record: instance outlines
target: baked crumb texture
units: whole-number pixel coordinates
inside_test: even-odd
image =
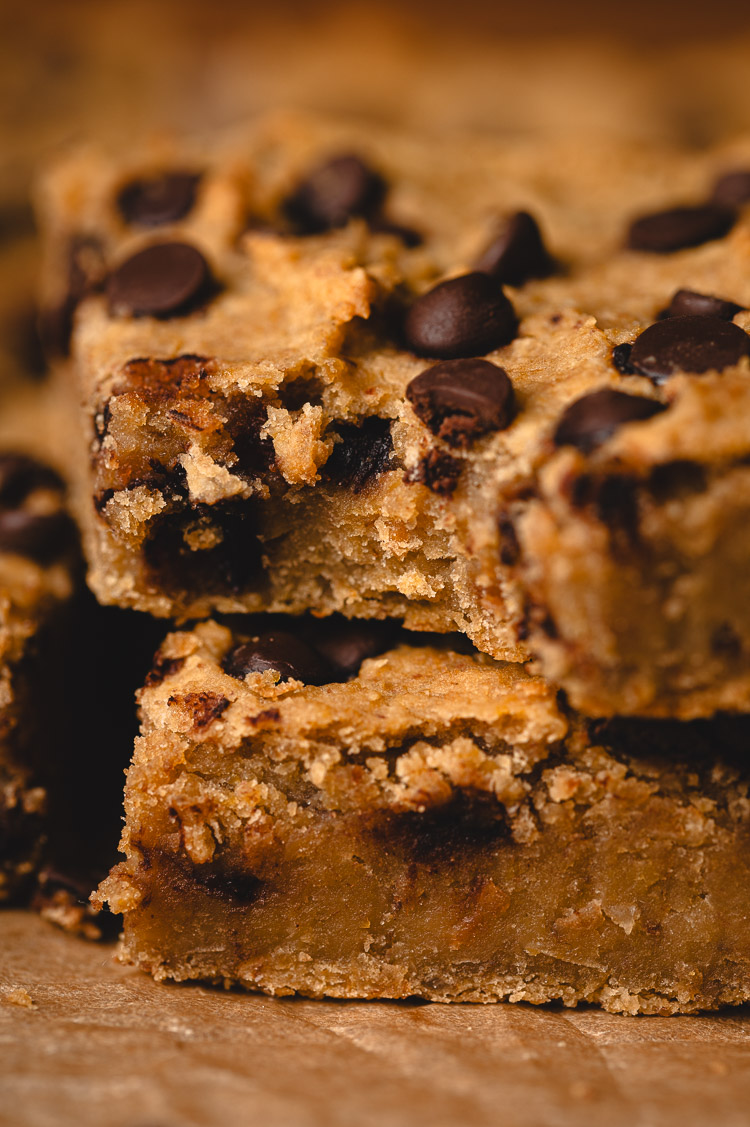
[[[87,149],[53,169],[39,189],[39,209],[46,236],[45,326],[73,412],[75,504],[89,562],[91,586],[102,601],[185,619],[220,611],[341,612],[352,617],[400,617],[414,630],[463,631],[482,650],[501,660],[538,659],[540,672],[566,689],[574,706],[591,715],[629,714],[688,718],[750,708],[750,432],[750,270],[750,177],[750,142],[699,155],[625,144],[431,139],[289,114],[259,121],[236,137],[192,150],[156,148],[124,163]],[[606,390],[630,397],[627,404],[606,402],[603,419],[561,426],[566,410],[590,393]],[[461,366],[479,356],[510,382],[501,389]],[[455,366],[416,385],[417,377],[447,360]]]
[[[102,884],[98,896],[124,917],[123,957],[161,979],[201,979],[283,995],[383,998],[421,997],[444,1001],[594,1002],[615,1013],[688,1013],[750,999],[750,877],[747,718],[678,725],[668,721],[585,722],[564,711],[550,687],[521,666],[432,646],[399,645],[365,661],[352,680],[313,686],[266,669],[238,675],[237,640],[227,628],[210,621],[167,637],[140,699],[142,730],[127,779],[123,861]]]

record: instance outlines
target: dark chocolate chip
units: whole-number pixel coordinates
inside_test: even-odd
[[[261,550],[258,538],[255,508],[249,501],[228,501],[211,505],[181,506],[175,511],[156,519],[153,533],[144,545],[145,560],[156,581],[168,591],[177,595],[197,590],[214,594],[242,594],[256,580],[261,563]],[[193,550],[185,540],[185,531],[200,529],[220,534],[220,542],[211,548]]]
[[[1,454],[0,459],[0,508],[13,508],[21,504],[31,492],[37,489],[50,489],[63,493],[64,485],[56,471],[32,458],[22,454]]]
[[[186,657],[168,658],[157,652],[154,658],[152,666],[146,677],[145,682],[145,687],[154,687],[160,685],[164,680],[178,672],[182,668],[186,661]]]
[[[400,239],[407,248],[414,248],[423,244],[423,235],[413,227],[393,222],[383,217],[376,217],[369,219],[370,229],[375,233],[391,234]]]
[[[181,172],[174,172],[148,178],[139,178],[125,185],[118,194],[117,203],[120,212],[127,223],[150,227],[158,226],[177,221],[189,213],[193,206],[200,175]]]
[[[692,291],[681,289],[674,294],[668,307],[664,310],[663,317],[694,316],[711,316],[730,321],[743,308],[736,303],[709,295],[705,295]]]
[[[432,491],[440,495],[447,496],[455,492],[462,467],[462,463],[450,455],[432,448],[420,461],[417,467],[406,475],[405,480],[409,482],[418,482],[423,484]]]
[[[737,364],[745,356],[750,355],[750,337],[736,324],[711,316],[681,316],[658,321],[642,332],[633,345],[629,360],[636,372],[645,376],[658,384],[676,372],[701,373],[711,370],[722,370]]]
[[[732,210],[715,204],[707,204],[693,207],[679,207],[643,216],[635,220],[629,228],[627,243],[630,249],[663,254],[698,245],[724,236],[733,226],[736,216]]]
[[[554,433],[553,440],[556,446],[572,445],[585,453],[589,453],[608,439],[623,425],[629,422],[646,420],[665,410],[667,405],[641,396],[630,395],[613,389],[605,388],[581,397],[568,406],[562,415]]]
[[[519,286],[529,279],[546,277],[555,270],[555,264],[545,247],[537,221],[528,212],[519,211],[509,217],[475,264],[474,270],[490,274],[503,284]]]
[[[359,157],[353,154],[344,154],[330,159],[312,170],[283,203],[282,208],[286,216],[301,234],[312,234],[344,226],[352,216],[369,216],[376,212],[383,200],[386,192],[386,184],[382,176],[371,168]]]
[[[441,362],[426,370],[411,380],[406,389],[406,395],[419,419],[437,436],[451,445],[466,447],[480,434],[506,428],[514,417],[514,394],[512,384],[505,370],[483,359],[460,359]]]
[[[264,634],[253,640],[234,647],[226,656],[223,663],[224,670],[232,676],[242,679],[250,672],[263,672],[270,669],[279,672],[281,681],[298,680],[305,684],[320,685],[335,679],[333,672],[325,658],[293,634],[282,631]]]
[[[516,336],[517,320],[513,307],[497,281],[488,274],[473,272],[441,283],[414,301],[404,320],[405,345],[419,355],[441,357],[452,359],[480,356],[509,343]]]
[[[210,270],[204,257],[195,247],[184,243],[174,242],[152,245],[136,253],[120,265],[109,277],[107,289],[111,313],[121,315],[148,315],[164,318],[187,312],[207,296],[211,283]]]
[[[387,469],[391,459],[393,447],[390,425],[390,420],[371,415],[358,424],[341,423],[335,428],[341,439],[335,446],[324,468],[324,477],[335,484],[349,489],[354,493],[360,493],[372,479]]]
[[[621,374],[625,375],[634,374],[635,370],[630,363],[630,356],[632,349],[632,344],[625,342],[614,347],[612,351],[612,360],[615,367]]]
[[[63,510],[47,514],[40,514],[18,509],[10,510],[0,511],[0,551],[22,555],[42,563],[48,562],[60,554],[69,546],[72,528],[70,518]]]
[[[399,629],[391,622],[330,619],[318,622],[313,641],[316,650],[323,655],[333,668],[334,672],[332,679],[347,679],[356,676],[364,660],[378,655],[391,648]]]
[[[730,209],[740,207],[750,201],[750,169],[738,169],[722,175],[715,183],[712,194],[711,199],[714,204]]]

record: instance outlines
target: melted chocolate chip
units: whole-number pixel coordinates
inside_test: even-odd
[[[168,592],[176,594],[197,590],[214,594],[242,594],[256,579],[261,561],[261,548],[258,540],[254,506],[246,501],[228,501],[209,506],[183,507],[176,512],[156,519],[153,533],[143,546],[145,560],[156,581]],[[187,530],[203,530],[220,535],[220,541],[212,548],[192,550],[183,536]]]
[[[453,446],[467,447],[479,434],[506,428],[514,417],[514,394],[512,384],[505,370],[485,360],[479,359],[447,360],[426,370],[409,382],[406,395],[419,419],[438,437]]]
[[[419,355],[457,359],[483,355],[510,342],[517,333],[517,319],[513,307],[497,281],[488,274],[473,272],[441,283],[414,301],[405,318],[403,327],[407,347]]]
[[[49,514],[40,514],[18,509],[0,511],[0,551],[18,554],[45,563],[55,558],[69,545],[72,529],[70,519],[66,513],[60,510]]]
[[[631,363],[636,372],[645,376],[658,384],[676,372],[701,373],[711,370],[722,370],[736,364],[745,356],[750,355],[750,337],[739,326],[713,316],[681,316],[656,322],[641,333],[634,344],[630,356]]]
[[[482,254],[474,266],[474,270],[490,274],[498,281],[504,284],[519,286],[529,279],[546,277],[554,271],[555,264],[545,247],[537,221],[528,212],[519,211],[508,218],[498,233]]]
[[[333,672],[323,656],[291,633],[278,631],[264,634],[253,640],[239,645],[230,650],[223,662],[224,671],[241,680],[250,672],[263,672],[270,669],[279,672],[281,682],[292,679],[313,685],[324,684],[334,679]]]
[[[323,620],[317,624],[314,640],[315,649],[329,662],[333,669],[332,680],[347,679],[356,676],[364,660],[378,655],[390,649],[398,632],[398,627],[390,622],[337,619]]]
[[[381,175],[372,169],[359,157],[353,154],[343,154],[327,161],[311,171],[282,205],[283,212],[301,234],[312,234],[344,226],[352,216],[369,216],[376,212],[383,200],[386,192],[386,184]]]
[[[681,289],[674,294],[669,305],[663,313],[662,317],[695,316],[711,316],[730,321],[743,308],[736,303],[709,295],[705,295],[692,291]]]
[[[421,460],[415,470],[406,475],[405,481],[413,482],[420,482],[432,491],[440,495],[447,496],[455,492],[462,467],[462,463],[450,455],[432,448]]]
[[[178,672],[182,668],[186,661],[186,657],[168,658],[157,652],[153,660],[152,666],[145,679],[145,687],[154,687],[160,685],[164,680]]]
[[[124,186],[117,197],[117,205],[125,221],[130,224],[152,227],[177,221],[189,213],[193,206],[200,175],[181,172],[173,172],[154,177],[137,179]]]
[[[750,202],[750,169],[738,169],[727,173],[718,178],[714,186],[711,199],[714,204],[727,208],[736,208]]]
[[[645,420],[667,409],[664,404],[644,397],[631,395],[613,389],[605,388],[581,397],[568,406],[561,417],[554,433],[553,440],[556,446],[572,445],[585,453],[589,453],[608,439],[623,425],[629,422]]]
[[[675,208],[643,216],[635,220],[629,228],[627,243],[630,249],[654,253],[667,254],[684,248],[693,247],[724,236],[732,227],[736,218],[733,210],[714,204],[707,204],[699,206]]]
[[[360,424],[340,423],[336,428],[341,440],[335,446],[324,468],[324,477],[335,484],[349,489],[355,494],[361,492],[372,479],[387,469],[391,459],[393,446],[389,420],[372,416],[364,419]]]
[[[172,317],[188,312],[207,297],[211,286],[211,274],[206,260],[196,248],[185,243],[173,242],[152,245],[136,253],[120,265],[109,277],[107,289],[111,313],[118,315],[149,315],[162,318]]]
[[[621,374],[625,375],[634,374],[635,370],[630,363],[630,357],[632,349],[632,344],[625,342],[614,347],[612,351],[612,360],[615,367]]]

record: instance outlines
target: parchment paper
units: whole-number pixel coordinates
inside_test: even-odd
[[[750,1122],[750,1012],[747,1008],[699,1017],[617,1017],[591,1009],[573,1011],[517,1005],[474,1006],[327,1002],[272,998],[192,985],[161,985],[114,961],[114,946],[90,945],[56,930],[28,912],[0,912],[0,1124],[15,1127],[342,1127],[705,1127],[746,1127]]]

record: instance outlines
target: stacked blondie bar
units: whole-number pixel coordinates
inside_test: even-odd
[[[64,406],[73,501],[97,598],[174,621],[139,697],[142,727],[126,782],[124,855],[95,896],[124,917],[123,956],[163,979],[201,979],[314,996],[596,1002],[615,1012],[687,1012],[750,1000],[750,428],[750,142],[703,155],[611,145],[416,136],[340,120],[279,114],[211,144],[157,145],[117,159],[86,149],[53,168],[38,192],[46,249],[42,321]]]

